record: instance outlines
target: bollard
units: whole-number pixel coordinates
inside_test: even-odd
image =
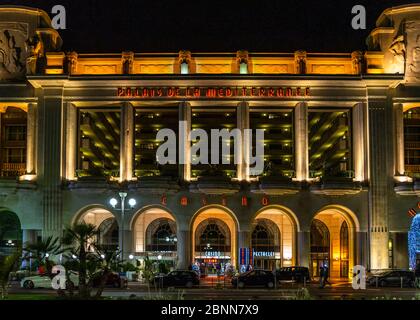
[[[401,287],[402,289],[403,287],[403,277],[400,277]]]
[[[303,279],[304,281],[304,288],[306,288],[306,277],[305,275]]]
[[[376,288],[378,288],[378,277],[376,277]]]

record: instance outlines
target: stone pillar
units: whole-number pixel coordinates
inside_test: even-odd
[[[36,243],[37,239],[37,230],[31,229],[23,229],[22,232],[22,242],[24,247],[29,244],[32,244]]]
[[[37,109],[36,104],[28,103],[27,120],[27,139],[26,162],[26,173],[32,175],[36,174],[36,121]]]
[[[75,180],[76,178],[77,158],[76,160],[77,154],[77,110],[75,106],[71,103],[67,103],[66,108],[65,117],[63,122],[65,125],[66,130],[65,141],[65,158],[63,162],[65,176],[66,180]]]
[[[302,102],[297,104],[294,111],[295,133],[295,149],[296,181],[304,181],[309,179],[308,146],[308,110],[306,103]]]
[[[38,139],[39,148],[38,157],[38,182],[39,190],[42,190],[43,229],[43,237],[45,238],[49,236],[58,237],[62,235],[63,224],[62,211],[62,190],[61,186],[62,182],[61,174],[62,158],[62,119],[63,101],[62,96],[63,92],[62,88],[55,87],[51,88],[45,88],[38,97],[39,104]]]
[[[191,128],[191,106],[186,102],[181,102],[179,106],[179,121],[185,121],[187,124],[187,126],[179,129],[183,131],[178,133],[179,139],[179,151],[178,149],[179,157],[179,176],[181,180],[186,182],[190,181],[191,177],[191,143],[188,138],[190,134]]]
[[[393,173],[393,169],[389,157],[389,141],[392,141],[392,126],[389,121],[391,108],[387,108],[388,100],[377,100],[369,102],[369,131],[370,175],[369,202],[370,250],[370,269],[383,269],[389,267],[388,260],[388,211],[389,209],[388,200]]]
[[[192,262],[191,251],[191,234],[190,230],[178,230],[177,233],[177,258],[178,256],[177,267],[179,269],[187,269]]]
[[[310,261],[310,232],[308,231],[300,231],[297,233],[298,247],[297,245],[298,253],[297,251],[298,261],[298,265],[300,266],[309,267]]]
[[[120,137],[121,141],[120,148],[120,182],[124,181],[128,181],[132,180],[133,174],[133,162],[134,140],[134,109],[130,103],[124,103],[121,109],[121,130]]]
[[[245,134],[245,129],[249,129],[250,125],[249,120],[249,104],[246,102],[241,102],[237,108],[237,128],[241,131],[242,139],[242,143],[238,143],[238,150],[239,156],[237,168],[237,177],[239,181],[244,180],[249,180],[249,166],[247,163],[246,159],[249,159],[250,155],[250,144],[252,143]]]
[[[122,230],[120,227],[119,234],[119,247],[120,249],[124,248],[123,257],[123,259],[128,260],[129,255],[134,253],[132,231],[127,229]],[[124,244],[122,243],[122,239],[124,239]]]
[[[408,247],[408,232],[391,232],[391,236],[393,243],[393,268],[404,269],[408,269],[409,265],[409,261],[408,256],[409,256]]]
[[[354,180],[362,182],[368,180],[368,142],[368,123],[367,125],[368,118],[367,109],[367,105],[363,103],[359,103],[354,106],[352,111],[353,121],[352,143],[354,159],[353,163],[354,167],[354,174],[355,172]]]
[[[395,148],[395,176],[404,176],[405,172],[404,146],[404,131],[403,108],[403,104],[394,104],[394,119],[395,141],[394,140]]]
[[[367,232],[356,232],[356,238],[355,255],[354,264],[357,265],[361,265],[367,267],[368,250],[369,250],[367,242],[368,240],[368,236]]]

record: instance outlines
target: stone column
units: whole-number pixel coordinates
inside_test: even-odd
[[[132,231],[130,230],[124,229],[124,232],[120,227],[119,234],[119,244],[120,250],[122,247],[122,239],[124,239],[124,246],[123,259],[127,260],[130,254],[133,254],[134,250],[133,245],[133,240]]]
[[[130,103],[124,103],[121,109],[121,128],[120,137],[121,141],[120,148],[120,182],[124,181],[128,181],[132,180],[133,174],[133,162],[134,140],[134,109]]]
[[[22,232],[22,239],[23,245],[24,247],[29,244],[33,244],[36,243],[37,239],[37,230],[31,229],[23,229]]]
[[[177,267],[179,269],[187,269],[192,262],[191,251],[191,234],[190,230],[178,230],[177,233],[177,258],[178,256]]]
[[[65,157],[63,165],[65,168],[64,172],[66,180],[75,180],[76,178],[77,158],[76,160],[77,150],[77,109],[72,103],[67,103],[66,108],[65,117],[63,122],[65,125],[66,130],[65,143]]]
[[[180,127],[180,132],[178,133],[179,145],[179,151],[178,149],[179,157],[179,176],[182,181],[190,181],[191,175],[191,143],[188,139],[191,129],[191,106],[186,102],[181,102],[179,105],[179,121],[185,121],[187,125],[184,127]]]
[[[251,234],[250,230],[242,230],[238,232],[238,243],[237,264],[237,268],[239,269],[241,265],[240,256],[240,249],[243,248],[250,248],[251,246]]]
[[[35,169],[36,161],[36,117],[37,109],[36,104],[28,103],[27,122],[27,139],[26,162],[26,173],[32,175],[36,174],[36,167]]]
[[[354,264],[357,265],[361,265],[367,267],[367,263],[368,251],[369,249],[367,244],[368,236],[367,232],[356,232],[356,238],[355,255]]]
[[[308,138],[308,120],[307,122],[308,115],[307,104],[303,102],[297,104],[294,111],[295,133],[295,152],[296,174],[296,181],[303,181],[308,180],[309,176]]]
[[[404,145],[404,131],[403,108],[403,104],[394,104],[394,120],[395,140],[394,145],[395,143],[395,176],[403,176],[405,173]]]
[[[354,171],[355,175],[354,180],[362,182],[368,179],[368,174],[367,170],[368,166],[368,124],[367,125],[368,118],[367,109],[367,105],[363,103],[359,103],[354,106],[352,111],[353,125],[353,130],[352,135],[353,139],[352,143],[354,159],[353,163],[354,167]]]
[[[239,153],[237,169],[237,177],[239,181],[244,180],[249,180],[249,166],[247,163],[246,159],[249,159],[250,155],[250,144],[252,143],[245,134],[245,129],[249,129],[250,125],[249,120],[249,104],[246,102],[241,102],[237,108],[237,128],[241,131],[242,139],[242,143],[238,143],[238,153]]]
[[[297,235],[298,241],[298,247],[297,245],[298,253],[297,251],[298,257],[298,265],[300,266],[309,267],[310,261],[310,232],[308,231],[299,231]]]
[[[370,269],[383,269],[389,267],[388,260],[388,240],[389,236],[388,231],[388,200],[393,173],[389,153],[390,149],[389,142],[392,142],[392,127],[389,114],[392,109],[388,107],[388,100],[369,101],[369,124],[370,172],[369,204],[370,246]]]
[[[38,139],[39,148],[38,157],[38,185],[43,195],[42,201],[43,219],[43,237],[45,238],[49,236],[58,237],[62,235],[63,224],[62,211],[62,190],[61,186],[62,182],[61,170],[62,162],[62,139],[63,135],[62,128],[62,121],[63,101],[62,96],[63,92],[62,88],[54,87],[52,88],[44,88],[38,97],[39,104]]]

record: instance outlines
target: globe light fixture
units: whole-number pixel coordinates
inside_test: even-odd
[[[115,208],[118,202],[116,198],[111,198],[109,202],[112,207]]]
[[[136,200],[134,198],[130,198],[128,202],[131,208],[133,208],[136,204]]]

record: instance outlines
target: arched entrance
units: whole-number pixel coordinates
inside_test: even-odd
[[[285,207],[281,206],[268,206],[257,212],[253,224],[251,239],[251,246],[253,250],[253,262],[254,266],[259,267],[259,266],[270,269],[291,266],[296,263],[295,249],[296,237],[296,233],[299,229],[299,224],[297,218],[292,211]],[[261,232],[263,226],[267,231],[266,235],[267,237],[266,242],[271,244],[266,246],[266,250],[261,250],[263,246],[261,244],[259,250],[254,244],[256,241],[256,230],[260,230],[259,235],[260,237],[264,236],[264,232]],[[259,225],[258,229],[255,228]]]
[[[202,275],[214,275],[218,273],[223,273],[225,269],[232,265],[236,266],[236,246],[237,222],[232,213],[223,207],[209,207],[198,212],[193,219],[192,226],[193,233],[192,240],[192,251],[194,263],[200,270]]]
[[[341,206],[327,206],[319,211],[315,216],[311,224],[310,239],[310,269],[313,277],[318,277],[321,265],[328,265],[330,277],[334,279],[347,279],[351,277],[351,271],[354,265],[355,233],[359,227],[357,219],[351,211]]]
[[[0,211],[0,255],[7,255],[16,250],[21,246],[22,242],[22,233],[20,220],[16,214],[10,211],[4,210],[6,211]]]
[[[267,270],[273,270],[281,266],[281,259],[280,254],[281,243],[280,241],[281,237],[279,229],[275,223],[268,219],[260,218],[261,219],[256,219],[251,236],[251,249],[253,253],[254,263],[254,267]]]
[[[119,246],[119,228],[117,220],[111,212],[103,208],[92,208],[85,211],[77,218],[75,222],[84,222],[96,226],[98,231],[97,242],[102,248],[109,250],[117,250]]]
[[[148,207],[140,209],[133,219],[132,224],[134,248],[134,256],[140,265],[144,265],[146,259],[152,263],[156,272],[168,272],[175,267],[177,254],[177,228],[176,221],[173,215],[163,207]]]

